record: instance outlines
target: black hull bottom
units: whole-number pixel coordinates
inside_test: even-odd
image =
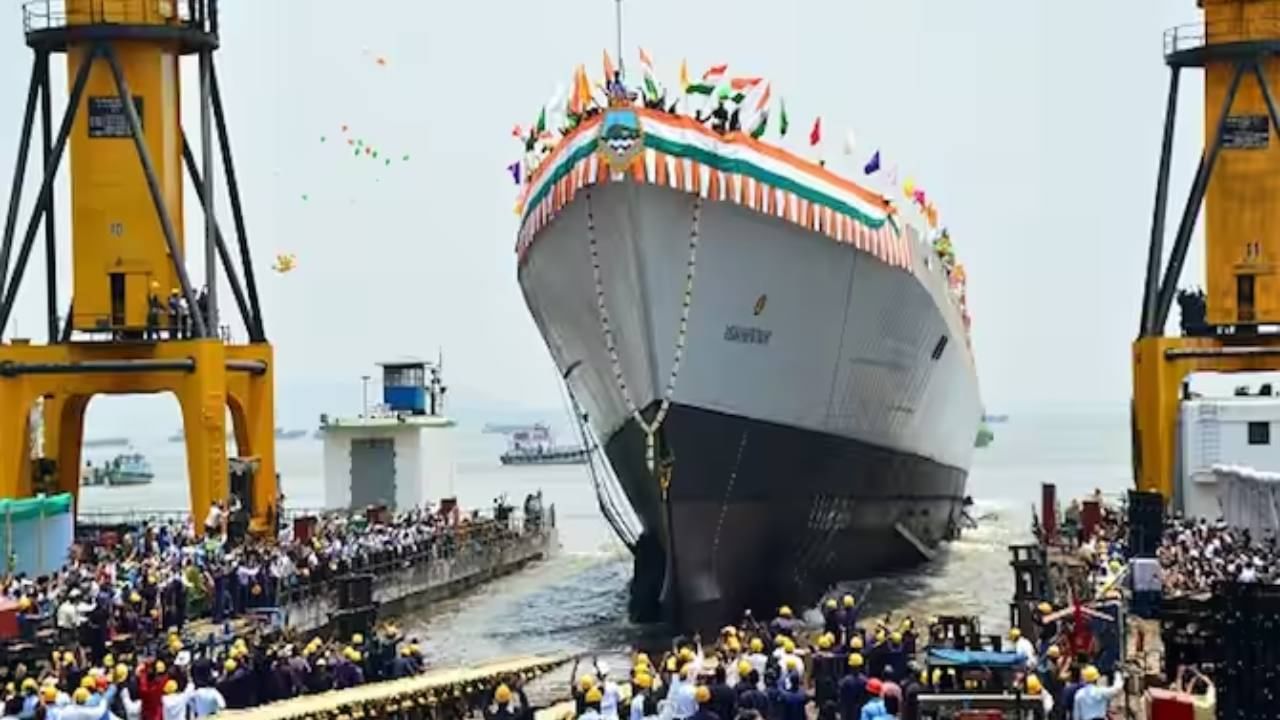
[[[686,406],[672,405],[659,439],[674,462],[668,502],[663,503],[658,484],[644,465],[644,433],[631,421],[610,439],[605,450],[646,530],[637,550],[631,607],[636,620],[666,619],[689,629],[712,629],[738,617],[747,608],[769,618],[779,604],[807,605],[835,583],[917,564],[959,524],[967,472],[937,462],[850,439]]]

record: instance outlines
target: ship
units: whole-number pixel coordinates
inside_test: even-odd
[[[589,450],[584,446],[560,446],[556,444],[548,426],[538,423],[531,426],[512,427],[508,435],[509,442],[507,451],[500,456],[500,462],[504,465],[558,465],[585,464],[589,458]]]
[[[129,439],[122,437],[106,437],[100,438],[85,439],[82,444],[83,448],[90,449],[114,447],[126,447],[131,444]]]
[[[124,453],[98,466],[87,463],[82,473],[81,483],[85,486],[121,486],[150,484],[154,478],[154,473],[148,460],[140,453]]]
[[[779,605],[815,599],[834,583],[912,566],[935,556],[938,545],[956,536],[962,523],[966,480],[983,411],[969,333],[964,274],[931,205],[912,187],[875,192],[747,131],[716,131],[696,119],[638,103],[630,89],[612,87],[607,107],[587,112],[524,172],[515,253],[517,278],[529,311],[639,525],[632,534],[614,525],[633,552],[630,611],[636,620],[666,619],[687,628],[711,629],[740,618],[745,608],[771,617]]]

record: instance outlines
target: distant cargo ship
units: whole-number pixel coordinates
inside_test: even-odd
[[[285,430],[282,428],[275,428],[275,438],[278,440],[293,440],[303,438],[308,434],[306,430],[302,429],[290,430]]]
[[[549,429],[546,425],[536,424],[532,426],[515,426],[509,434],[509,449],[499,457],[503,465],[542,465],[585,464],[589,458],[589,450],[579,446],[556,446]]]
[[[84,448],[127,447],[130,443],[129,438],[117,437],[110,437],[106,438],[86,439],[82,444]]]

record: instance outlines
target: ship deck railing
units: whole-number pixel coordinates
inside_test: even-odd
[[[109,24],[120,25],[155,23],[155,11],[143,13],[144,3],[129,2],[121,0],[91,0],[87,3],[82,3],[85,9],[72,11],[68,9],[66,0],[27,0],[22,6],[25,33],[65,29],[72,25]],[[210,3],[206,0],[168,0],[173,12],[171,23],[193,27],[207,26],[205,19],[209,13]]]

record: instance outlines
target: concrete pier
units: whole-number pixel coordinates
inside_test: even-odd
[[[558,536],[555,526],[548,524],[536,531],[527,531],[508,539],[478,543],[461,543],[452,556],[426,559],[420,562],[405,561],[371,569],[374,575],[373,598],[383,618],[414,611],[435,601],[454,596],[485,582],[520,570],[530,563],[551,557],[558,546]],[[282,604],[286,626],[305,632],[327,629],[340,609],[335,594],[330,587],[323,592],[313,595],[294,596]]]

